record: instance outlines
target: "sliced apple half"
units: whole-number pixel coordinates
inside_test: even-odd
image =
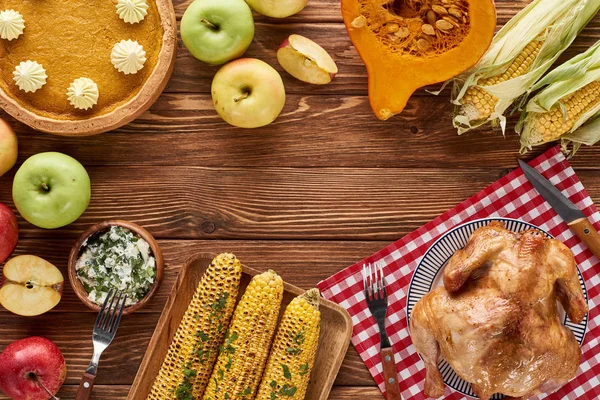
[[[60,270],[50,263],[41,258],[30,255],[24,255],[13,258],[7,262],[3,269],[2,281],[0,288],[0,304],[9,311],[22,316],[35,316],[40,315],[52,309],[60,302],[64,285],[64,279]]]
[[[319,45],[313,41],[301,35],[291,34],[280,46],[277,53],[277,59],[280,64],[289,74],[298,79],[305,82],[315,84],[326,84],[330,82],[338,72],[337,65],[329,54]]]

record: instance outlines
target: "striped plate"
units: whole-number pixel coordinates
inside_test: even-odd
[[[545,233],[548,237],[552,237],[549,233],[531,224],[519,220],[503,218],[487,218],[472,221],[451,229],[437,240],[425,254],[416,269],[409,285],[407,305],[407,318],[410,322],[410,315],[415,304],[428,292],[433,288],[443,285],[443,278],[441,272],[448,261],[456,251],[465,247],[469,238],[475,230],[487,225],[492,221],[500,221],[505,223],[507,228],[515,233],[530,229],[537,229]],[[446,361],[442,360],[439,365],[445,383],[453,389],[467,396],[476,397],[472,390],[470,384],[458,377]],[[564,325],[571,329],[580,345],[583,343],[588,321],[588,315],[579,325],[568,321],[562,307],[559,307],[561,317]],[[579,280],[586,300],[588,299],[585,283],[578,269]],[[503,399],[502,395],[496,394],[491,399]]]

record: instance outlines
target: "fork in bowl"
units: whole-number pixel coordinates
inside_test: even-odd
[[[127,295],[121,292],[110,290],[104,302],[96,320],[93,331],[93,342],[94,354],[92,359],[82,378],[81,382],[76,395],[75,400],[86,400],[90,398],[94,384],[100,358],[105,349],[111,344],[116,334],[125,306]]]
[[[380,333],[380,353],[383,366],[387,400],[401,400],[397,370],[395,362],[393,350],[386,331],[385,322],[388,305],[388,297],[383,269],[380,263],[370,264],[363,264],[363,268],[362,272],[365,298],[369,309],[376,321],[378,325]]]

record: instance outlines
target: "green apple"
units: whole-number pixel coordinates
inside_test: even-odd
[[[79,218],[88,207],[91,196],[91,188],[90,179],[84,167],[75,159],[62,153],[48,152],[35,155],[26,160],[15,175],[13,185],[13,201],[19,212],[25,219],[34,225],[47,229],[54,229],[70,224]]]
[[[283,18],[291,16],[301,11],[307,4],[309,0],[275,0],[277,1],[269,0],[246,0],[252,9],[263,15],[274,18]]]
[[[183,15],[180,29],[183,42],[190,53],[196,58],[209,64],[220,65],[236,58],[241,57],[250,45],[254,36],[254,22],[251,10],[244,0],[197,0],[192,2]]]
[[[254,128],[267,125],[274,121],[281,112],[285,103],[285,90],[283,82],[278,72],[268,64],[260,60],[252,58],[243,58],[231,62],[222,67],[216,74],[213,80],[211,88],[213,103],[220,116],[228,123],[234,126],[246,128]]]
[[[0,119],[0,176],[4,175],[7,172],[14,166],[17,160],[18,152],[18,142],[16,134],[13,130],[4,120]]]

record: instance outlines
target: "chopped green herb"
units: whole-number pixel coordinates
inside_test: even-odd
[[[305,375],[309,372],[309,368],[308,364],[304,363],[306,364],[302,364],[299,368],[299,373],[301,376]]]
[[[270,384],[271,389],[272,388],[276,388],[277,384],[277,382],[273,380],[272,380]]]
[[[293,397],[297,390],[296,386],[291,386],[287,384],[285,384],[280,390],[278,394],[279,396],[292,397]]]
[[[281,365],[283,369],[283,373],[285,378],[287,379],[291,379],[292,377],[289,367],[285,364],[281,364]]]

